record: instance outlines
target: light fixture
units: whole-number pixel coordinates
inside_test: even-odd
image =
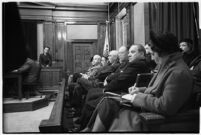
[[[66,32],[63,32],[62,35],[63,39],[66,40]]]
[[[60,30],[57,35],[57,36],[60,41],[62,36]]]

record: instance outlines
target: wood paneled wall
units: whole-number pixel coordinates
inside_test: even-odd
[[[98,37],[95,42],[94,40],[93,42],[94,46],[93,51],[95,54],[99,54],[102,55],[105,36],[105,23],[107,16],[107,8],[104,7],[106,6],[100,6],[86,5],[82,6],[78,5],[72,5],[71,7],[69,3],[69,6],[60,7],[56,6],[50,7],[37,6],[37,7],[34,5],[30,7],[26,6],[19,6],[20,15],[22,20],[27,20],[37,22],[35,23],[39,22],[43,24],[43,45],[41,46],[48,46],[51,48],[50,53],[52,54],[53,62],[53,67],[57,67],[62,68],[62,72],[65,73],[73,72],[73,44],[72,42],[67,40],[63,37],[63,33],[67,33],[67,26],[66,26],[68,22],[73,22],[77,24],[86,25],[90,25],[90,24],[99,26],[98,27]],[[88,39],[85,39],[80,42],[88,42]],[[59,34],[59,32],[61,37],[60,39]]]
[[[98,26],[98,33],[97,48],[97,52],[95,53],[102,55],[103,51],[103,47],[104,45],[105,39],[106,25],[102,23],[101,22]]]
[[[46,46],[50,47],[50,52],[52,56],[53,60],[55,60],[55,46],[54,41],[55,43],[55,38],[54,34],[55,28],[54,23],[50,22],[44,22],[43,25],[43,34],[44,40],[43,38],[44,43],[42,45],[43,47]]]
[[[110,41],[112,49],[116,49],[117,45],[116,47],[116,27],[115,20],[118,13],[124,8],[126,8],[126,13],[127,11],[126,16],[128,25],[127,26],[127,44],[128,46],[134,43],[134,40],[132,36],[133,36],[133,31],[135,31],[131,28],[133,28],[133,22],[132,18],[133,14],[132,10],[134,4],[135,6],[135,3],[110,3],[109,6],[110,22]]]

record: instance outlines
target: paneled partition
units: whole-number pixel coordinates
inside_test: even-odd
[[[62,69],[57,67],[57,68],[52,67],[50,68],[43,68],[41,69],[40,78],[40,84],[42,85],[40,85],[43,90],[50,89],[57,89],[62,78]]]

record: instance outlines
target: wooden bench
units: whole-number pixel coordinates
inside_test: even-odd
[[[45,133],[56,133],[63,132],[63,122],[62,118],[63,114],[64,95],[65,89],[65,79],[62,79],[62,82],[60,84],[60,89],[59,91],[54,105],[50,116],[48,120],[42,120],[39,126],[39,128],[40,132]]]

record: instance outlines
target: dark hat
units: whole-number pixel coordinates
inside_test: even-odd
[[[156,47],[159,52],[167,53],[171,53],[175,52],[180,51],[178,44],[178,42],[177,37],[173,34],[169,32],[160,33],[162,32],[157,33],[157,34],[152,31],[150,31],[150,38],[153,44],[154,45],[152,45],[155,49]]]
[[[181,39],[180,44],[181,42],[185,42],[188,43],[193,44],[193,40],[189,38],[186,38],[182,40]]]

